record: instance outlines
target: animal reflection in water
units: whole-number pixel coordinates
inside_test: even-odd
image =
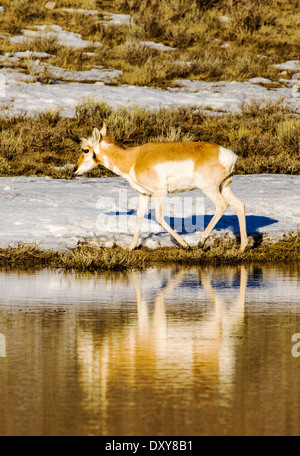
[[[172,391],[177,388],[182,392],[182,388],[203,382],[205,387],[214,386],[226,397],[230,397],[234,382],[233,381],[237,344],[242,341],[245,301],[247,282],[247,270],[241,265],[240,272],[240,282],[238,295],[232,303],[225,302],[212,284],[212,276],[208,270],[180,270],[174,274],[165,287],[156,294],[154,307],[145,301],[141,287],[139,273],[132,273],[131,278],[135,289],[137,305],[136,319],[127,319],[103,335],[100,341],[82,330],[78,333],[78,354],[82,377],[82,386],[86,388],[85,394],[92,395],[92,399],[108,410],[112,390],[120,390],[125,385],[133,390],[138,385],[144,384],[154,389],[159,377],[161,381],[160,388],[164,388],[168,395],[168,379],[172,378]],[[185,279],[191,279],[191,273],[198,283],[200,273],[201,289],[199,285],[195,293],[205,293],[207,299],[202,301],[200,307],[193,297],[193,311],[188,310],[190,305],[187,297],[178,308],[178,297],[174,303],[170,300],[170,294],[180,292],[179,287],[184,285]],[[169,294],[168,304],[164,303]]]

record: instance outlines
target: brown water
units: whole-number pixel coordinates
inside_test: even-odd
[[[292,339],[293,335],[300,332],[300,267],[295,265],[281,268],[242,267],[217,269],[156,269],[124,275],[81,275],[47,271],[32,273],[0,273],[0,435],[149,435],[153,436],[234,435],[300,435],[300,357],[300,349]]]

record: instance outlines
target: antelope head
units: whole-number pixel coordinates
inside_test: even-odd
[[[97,128],[93,128],[92,136],[88,138],[81,138],[76,135],[71,132],[73,131],[67,131],[67,136],[75,142],[81,146],[82,152],[74,169],[75,175],[81,175],[90,171],[96,167],[100,164],[103,164],[101,149],[100,145],[102,138],[106,136],[106,127],[105,122],[100,132]]]

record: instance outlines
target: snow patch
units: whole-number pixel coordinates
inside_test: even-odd
[[[130,246],[135,226],[138,194],[128,186],[127,182],[121,178],[77,178],[73,180],[55,180],[50,178],[28,177],[0,177],[0,211],[6,216],[0,218],[0,246],[16,245],[21,242],[34,243],[44,248],[63,250],[76,247],[80,241],[96,245],[110,246],[115,243],[123,247]],[[276,240],[289,231],[296,231],[300,223],[300,176],[280,175],[247,175],[234,177],[232,187],[235,195],[245,203],[248,235],[262,236],[263,240]],[[191,246],[197,245],[202,230],[208,223],[215,211],[214,205],[199,190],[168,196],[166,207],[166,221],[173,224],[175,230],[183,232],[182,236]],[[151,248],[174,245],[173,238],[155,222],[153,202],[143,222],[139,242]],[[219,238],[233,239],[239,231],[237,218],[230,207],[215,228],[210,239]]]
[[[33,41],[39,38],[45,39],[46,38],[55,38],[58,44],[62,46],[67,46],[75,49],[79,49],[84,48],[90,46],[100,46],[102,45],[98,42],[83,40],[80,34],[63,30],[61,26],[55,25],[38,25],[34,26],[35,30],[23,29],[21,31],[22,35],[19,35],[6,38],[9,42],[14,44],[19,43],[25,43],[29,41]]]
[[[62,8],[59,10],[64,12],[71,13],[86,15],[89,16],[98,15],[100,14],[98,10],[90,10],[84,9],[78,8],[80,9],[70,8]]]
[[[216,111],[236,113],[240,112],[241,105],[245,102],[271,100],[275,101],[283,99],[294,112],[300,112],[299,100],[295,95],[292,86],[269,90],[262,86],[248,82],[232,82],[222,81],[217,83],[200,81],[178,80],[179,87],[165,90],[157,88],[130,86],[132,85],[110,86],[104,84],[120,74],[117,70],[103,69],[98,68],[84,72],[72,72],[54,67],[48,66],[52,79],[62,79],[79,82],[43,84],[39,82],[32,82],[32,76],[7,68],[1,68],[0,73],[5,80],[6,97],[0,97],[0,106],[4,105],[11,116],[25,112],[30,115],[34,115],[52,107],[60,110],[62,116],[71,117],[75,116],[75,107],[85,98],[104,101],[115,107],[133,107],[138,106],[153,110],[163,107],[198,106],[203,109],[207,106],[212,114]],[[95,85],[83,81],[96,81]]]
[[[284,63],[279,64],[275,64],[272,66],[278,69],[290,71],[300,71],[300,61],[298,60],[289,60],[291,61],[287,61]]]
[[[254,84],[272,84],[272,81],[270,79],[261,77],[254,77],[256,78],[252,78],[247,81],[251,83]]]
[[[178,48],[167,46],[161,43],[157,43],[152,41],[140,41],[140,44],[144,46],[149,47],[156,50],[161,51],[174,51]]]
[[[26,51],[20,51],[12,53],[6,53],[5,56],[11,57],[15,57],[18,59],[43,59],[51,57],[51,54],[43,52],[30,51],[28,50]]]
[[[105,24],[124,25],[130,25],[131,23],[131,16],[126,14],[121,14],[105,12],[102,12],[103,17],[104,15],[104,20],[99,22],[102,22],[105,26]]]

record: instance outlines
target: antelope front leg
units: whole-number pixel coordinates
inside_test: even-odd
[[[136,248],[140,231],[141,224],[145,214],[151,197],[147,195],[141,194],[140,194],[138,206],[137,211],[137,215],[135,232],[130,246],[129,249],[132,250]]]
[[[190,246],[184,241],[180,235],[179,235],[165,222],[163,214],[163,210],[165,199],[165,197],[161,197],[157,196],[158,197],[154,197],[155,203],[155,214],[157,222],[171,234],[175,239],[182,247],[186,249],[190,249]]]

